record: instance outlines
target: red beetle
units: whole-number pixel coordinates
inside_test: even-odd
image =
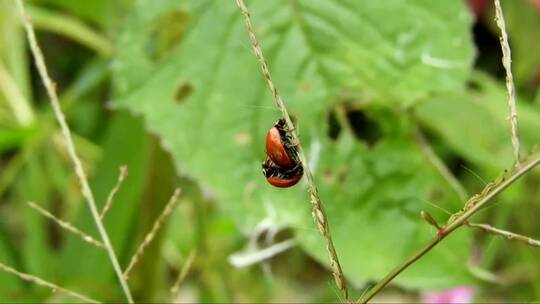
[[[268,132],[266,138],[266,155],[276,164],[282,167],[288,168],[292,168],[299,162],[297,159],[296,152],[286,130],[286,123],[284,119],[280,119]]]
[[[272,161],[280,166],[284,167],[289,168],[293,166],[293,162],[289,154],[281,137],[279,130],[274,126],[268,132],[266,138],[266,154]]]
[[[275,163],[268,156],[262,166],[263,168],[263,173],[270,184],[277,187],[281,188],[285,188],[293,186],[299,182],[303,175],[303,169],[302,165],[298,163],[292,168],[285,168],[280,166]]]

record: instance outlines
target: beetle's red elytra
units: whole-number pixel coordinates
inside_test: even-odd
[[[266,138],[266,155],[275,163],[280,166],[284,167],[289,168],[293,166],[293,162],[286,148],[279,131],[277,127],[275,126],[268,131]]]
[[[286,123],[284,119],[279,119],[268,132],[266,138],[266,158],[262,165],[263,169],[263,173],[269,183],[274,186],[283,188],[291,187],[299,182],[303,175],[303,168],[301,163],[298,158],[296,148],[291,142],[291,138],[286,127]]]

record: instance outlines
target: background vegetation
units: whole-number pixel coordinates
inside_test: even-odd
[[[122,266],[126,267],[136,249],[151,228],[177,186],[183,190],[177,207],[132,271],[129,282],[136,301],[170,301],[170,290],[182,269],[188,271],[177,295],[177,301],[229,302],[234,301],[337,301],[339,296],[328,269],[325,245],[314,226],[304,180],[294,188],[280,189],[269,187],[260,172],[266,131],[280,115],[271,100],[234,1],[186,0],[35,0],[26,2],[50,71],[100,208],[118,180],[119,166],[126,165],[129,171],[104,222]],[[332,235],[354,298],[423,245],[436,232],[418,216],[425,209],[441,223],[462,207],[468,194],[475,194],[513,162],[501,53],[492,5],[487,1],[274,0],[249,1],[253,22],[277,84],[290,111],[298,120],[301,139],[327,210]],[[119,301],[124,299],[106,253],[61,228],[26,205],[31,200],[99,240],[44,90],[32,60],[14,0],[0,0],[0,263],[100,300]],[[472,286],[478,301],[528,301],[540,299],[538,249],[463,228],[398,277],[380,299],[416,301],[419,294],[461,286]],[[540,27],[540,4],[533,0],[503,1],[512,50],[523,155],[540,141],[540,49],[537,44]],[[539,238],[540,175],[538,169],[500,195],[490,207],[477,214],[475,221]],[[0,301],[65,301],[74,299],[0,271]],[[463,186],[452,185],[436,170],[422,137]],[[286,244],[291,249],[259,262],[261,250]]]

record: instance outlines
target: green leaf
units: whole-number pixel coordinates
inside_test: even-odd
[[[26,40],[23,29],[20,26],[20,21],[15,2],[8,0],[0,0],[0,45],[4,46],[0,50],[0,59],[15,81],[21,93],[26,97],[30,96],[30,87],[29,64],[27,56],[24,54],[26,49]],[[0,103],[5,103],[4,94],[0,94]]]
[[[110,27],[117,24],[118,22],[117,18],[121,16],[122,13],[134,0],[117,0],[113,1],[103,0],[81,1],[63,0],[40,0],[35,2],[44,6],[51,6],[59,7],[77,16],[101,26],[106,27]]]
[[[109,56],[112,52],[112,48],[109,41],[99,33],[95,31],[79,20],[66,14],[61,14],[55,11],[31,6],[27,8],[27,10],[32,19],[34,27],[39,30],[46,31],[56,34],[61,35],[93,50],[104,57]]]
[[[511,132],[510,125],[507,119],[508,115],[507,97],[504,84],[496,82],[487,75],[477,72],[472,79],[472,84],[475,88],[468,91],[450,93],[436,96],[425,101],[415,109],[415,113],[423,124],[439,135],[457,152],[468,160],[476,164],[499,171],[503,169],[511,167],[514,162],[511,141]],[[526,155],[528,150],[534,145],[540,142],[540,112],[530,103],[523,99],[518,99],[517,107],[522,154]]]
[[[106,15],[107,17],[108,9],[107,1],[102,0],[88,1],[84,1],[78,2],[67,0],[41,0],[36,2],[38,3],[52,5],[64,8],[72,13],[91,20],[98,20]]]
[[[130,260],[137,248],[145,239],[171,197],[176,187],[176,174],[174,165],[172,160],[170,154],[160,148],[158,137],[153,137],[151,141],[150,165],[145,172],[146,180],[143,193],[141,195],[140,206],[135,228],[137,228],[132,230],[136,236],[127,256]],[[165,271],[167,266],[161,255],[165,233],[172,215],[170,215],[162,224],[161,228],[156,234],[153,240],[150,244],[144,251],[144,255],[130,273],[130,285],[134,295],[134,298],[141,302],[166,301],[169,297],[159,297],[156,291],[169,283],[161,274]],[[177,230],[177,227],[170,227]]]
[[[50,227],[55,225],[48,219],[28,206],[27,203],[32,202],[39,204],[48,210],[53,210],[47,199],[51,193],[52,185],[46,177],[46,171],[44,166],[43,157],[39,152],[28,156],[26,160],[27,162],[14,186],[16,190],[14,197],[16,214],[23,226],[23,230],[26,236],[21,241],[21,254],[24,265],[20,270],[46,279],[50,279],[52,274],[56,273],[58,264],[54,259],[54,250],[52,233]]]
[[[10,231],[4,227],[4,223],[0,223],[0,263],[10,266],[13,268],[17,268],[21,266],[16,263],[18,254],[17,253],[16,246],[14,241],[8,237]],[[20,280],[20,279],[13,275],[8,273],[0,272],[0,293],[3,295],[10,293],[12,294],[21,292],[23,285]],[[15,300],[16,298],[15,296],[10,300]]]
[[[326,135],[326,113],[343,92],[355,99],[369,97],[383,105],[407,105],[430,93],[461,89],[468,75],[472,58],[469,30],[471,17],[461,1],[343,1],[305,0],[301,1],[249,1],[254,27],[260,39],[277,85],[286,100],[289,111],[298,118],[302,143],[314,165],[317,182],[329,175],[336,175],[341,168],[352,168],[346,181],[336,179],[327,186],[321,185],[321,193],[329,208],[330,220],[347,275],[358,283],[378,277],[395,262],[403,260],[410,251],[422,223],[418,214],[434,187],[446,193],[445,183],[433,175],[408,135],[410,124],[394,140],[387,134],[382,143],[372,151],[355,141],[331,142]],[[220,204],[223,211],[236,219],[241,230],[249,230],[264,218],[273,216],[277,225],[293,226],[308,252],[326,263],[320,237],[314,234],[311,242],[305,230],[315,233],[304,181],[294,188],[276,189],[266,183],[260,171],[266,131],[279,116],[274,108],[257,62],[251,50],[242,17],[233,1],[200,1],[140,0],[119,36],[118,54],[113,63],[116,98],[113,104],[144,116],[149,129],[162,137],[164,146],[170,150],[180,171],[198,181]],[[447,286],[462,281],[463,275],[458,270],[439,285]],[[384,123],[398,131],[404,121],[398,117],[386,117]],[[409,284],[429,283],[429,271]],[[456,262],[439,258],[448,268],[463,269]],[[465,260],[464,249],[455,253],[461,261]],[[351,231],[359,231],[358,242],[351,238]]]
[[[36,129],[33,127],[28,128],[24,127],[10,127],[6,128],[0,125],[0,151],[7,151],[11,150],[20,146],[33,135],[36,133]]]

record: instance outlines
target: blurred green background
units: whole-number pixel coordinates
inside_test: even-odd
[[[183,190],[178,206],[135,268],[129,282],[137,302],[171,301],[170,289],[191,254],[195,258],[175,300],[181,302],[338,302],[339,296],[328,269],[325,246],[312,220],[305,179],[289,189],[272,188],[261,175],[265,133],[279,117],[250,46],[241,16],[233,0],[38,0],[25,1],[80,154],[100,208],[118,179],[119,167],[126,164],[130,172],[104,222],[124,268],[177,186]],[[297,117],[300,136],[325,205],[341,263],[355,297],[426,243],[436,231],[419,218],[421,209],[429,212],[442,223],[465,203],[463,195],[442,178],[424,151],[419,136],[425,139],[471,196],[513,163],[501,54],[491,1],[375,0],[248,0],[254,24],[277,85],[291,113]],[[103,301],[120,301],[124,299],[105,252],[82,241],[28,207],[31,200],[98,239],[98,235],[84,200],[45,92],[32,61],[14,0],[0,0],[0,262]],[[538,249],[463,228],[398,277],[378,300],[418,301],[421,294],[462,286],[474,288],[475,301],[531,301],[540,299],[540,262]],[[540,3],[534,0],[503,1],[512,50],[523,155],[540,141],[540,47]],[[473,219],[539,239],[540,171],[536,170],[504,192]],[[74,301],[71,297],[20,280],[0,271],[0,301]],[[293,246],[269,259],[260,260],[261,250],[285,244]]]

